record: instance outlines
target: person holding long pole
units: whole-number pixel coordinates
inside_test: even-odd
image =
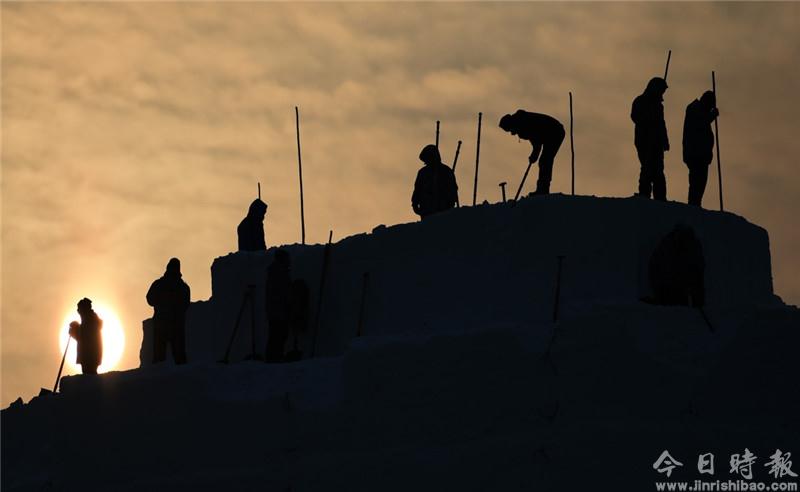
[[[634,99],[631,111],[631,118],[635,125],[635,138],[634,142],[640,163],[639,183],[637,196],[644,198],[652,197],[657,200],[666,201],[666,181],[664,173],[664,153],[670,149],[669,141],[664,117],[663,96],[668,87],[664,78],[654,77],[648,83],[643,93]]]
[[[719,113],[716,104],[716,99],[713,91],[706,91],[700,98],[693,101],[687,106],[684,121],[682,145],[683,145],[683,160],[689,171],[689,181],[688,204],[700,207],[707,182],[709,167],[713,159],[714,135],[710,125],[715,121]]]
[[[77,311],[80,316],[81,322],[70,323],[69,335],[77,341],[77,356],[76,363],[81,365],[82,374],[97,374],[97,369],[102,363],[103,349],[101,332],[103,323],[102,321],[92,308],[92,301],[87,298],[82,298],[77,305]]]

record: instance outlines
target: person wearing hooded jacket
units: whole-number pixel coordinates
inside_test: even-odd
[[[97,374],[97,368],[102,362],[103,350],[101,333],[103,322],[92,308],[92,302],[89,298],[84,298],[77,303],[77,311],[81,319],[80,323],[74,321],[70,323],[69,335],[77,341],[77,356],[76,363],[81,365],[82,374]]]
[[[247,216],[241,221],[237,229],[239,251],[264,251],[267,249],[264,235],[264,227],[263,222],[267,211],[268,205],[260,199],[256,199],[250,204]]]
[[[711,91],[706,91],[700,99],[696,99],[689,104],[686,109],[683,132],[683,160],[689,170],[689,181],[688,204],[700,207],[707,182],[708,174],[708,168],[713,158],[714,136],[711,125],[719,114],[716,104],[715,94]]]
[[[429,144],[424,147],[419,155],[419,159],[424,163],[424,167],[418,171],[411,200],[413,211],[423,219],[433,214],[451,209],[455,206],[458,197],[457,193],[458,189],[453,171],[450,167],[442,163],[440,153],[435,145]]]
[[[190,288],[182,279],[179,259],[173,257],[168,263],[164,275],[153,282],[146,296],[147,303],[154,308],[153,324],[154,328],[154,340],[153,363],[163,362],[166,358],[166,344],[170,344],[175,364],[185,364],[187,360],[185,345],[185,316],[190,303]]]
[[[565,137],[565,131],[563,125],[556,119],[548,115],[530,112],[519,109],[513,114],[506,114],[499,121],[500,128],[513,135],[530,142],[532,146],[532,151],[528,159],[530,165],[539,161],[539,173],[535,195],[549,194],[550,185],[552,177],[552,169],[555,157]]]
[[[637,196],[648,198],[652,195],[655,200],[666,201],[666,182],[664,174],[664,152],[670,149],[664,117],[663,96],[668,86],[663,78],[655,77],[649,81],[645,91],[634,99],[631,111],[631,118],[635,125],[635,145],[640,163],[639,190]]]
[[[663,305],[682,305],[694,307],[703,307],[705,303],[705,286],[704,282],[705,264],[702,244],[692,228],[683,224],[676,224],[673,230],[664,236],[653,251],[649,261],[649,275],[650,285],[653,292],[653,303]]]

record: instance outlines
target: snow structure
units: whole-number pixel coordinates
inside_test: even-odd
[[[773,481],[766,464],[774,450],[800,453],[799,311],[773,294],[767,231],[735,215],[658,201],[552,195],[524,199],[517,203],[466,207],[437,215],[424,222],[383,227],[333,243],[318,325],[316,318],[324,245],[290,245],[293,278],[306,278],[311,292],[309,329],[297,341],[306,358],[296,363],[274,364],[243,360],[252,352],[250,312],[256,313],[256,353],[263,354],[265,341],[263,311],[265,272],[274,252],[228,254],[212,265],[212,298],[192,304],[187,321],[188,365],[159,365],[101,375],[64,377],[59,395],[42,397],[2,411],[2,490],[364,490],[652,490],[656,481],[741,480],[729,471],[729,457],[748,449],[757,456],[753,481]],[[708,326],[698,309],[649,305],[638,300],[649,295],[646,265],[655,246],[678,222],[692,226],[704,247]],[[228,365],[220,364],[247,286],[255,285],[255,305],[245,307]],[[652,467],[664,450],[681,463],[668,477]],[[698,474],[698,454],[715,453],[715,476]],[[563,256],[558,321],[553,321],[558,256]],[[363,336],[357,337],[365,271],[370,273],[363,311]],[[309,359],[317,326],[315,357]],[[149,360],[147,339],[141,355]]]

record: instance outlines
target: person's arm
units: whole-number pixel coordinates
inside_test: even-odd
[[[708,124],[713,123],[715,119],[719,116],[719,111],[717,107],[715,107],[710,110],[709,115],[709,119]]]
[[[538,159],[542,148],[542,144],[536,141],[531,141],[532,147],[532,151],[529,157],[529,163],[534,164]]]
[[[639,108],[639,99],[638,97],[634,99],[632,105],[631,112],[630,116],[632,121],[636,124],[640,123],[641,116],[641,112]]]
[[[155,280],[151,285],[146,295],[146,299],[149,306],[155,307],[158,301],[157,297],[159,297],[157,293],[158,289],[157,285],[159,280]]]
[[[80,327],[80,323],[76,321],[72,321],[69,325],[69,334],[73,339],[78,340]]]
[[[417,175],[415,182],[411,200],[412,204],[412,208],[416,215],[420,215],[419,208],[419,190],[421,186],[421,170]]]
[[[182,290],[184,290],[182,298],[182,307],[184,311],[189,308],[190,302],[190,287],[184,281],[183,286],[186,287]]]

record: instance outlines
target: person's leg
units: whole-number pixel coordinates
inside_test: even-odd
[[[640,170],[639,179],[638,196],[646,198],[650,198],[651,192],[651,185],[652,179],[650,175],[650,169],[647,154],[641,150],[637,149],[637,155],[640,162]]]
[[[283,360],[284,348],[288,334],[288,321],[283,320],[269,319],[269,328],[266,352],[266,361],[271,362],[279,362]]]
[[[173,359],[176,364],[182,364],[186,363],[187,357],[186,358],[185,339],[185,328],[183,322],[177,322],[171,329],[172,336],[170,342],[172,351]]]
[[[552,170],[555,158],[564,138],[563,130],[551,140],[543,145],[542,152],[539,161],[539,173],[535,194],[548,194],[550,189],[550,185],[552,178]]]
[[[688,189],[687,202],[689,205],[698,206],[699,204],[697,198],[697,173],[696,168],[694,164],[686,163],[689,168],[688,179]]]
[[[650,158],[651,168],[651,175],[653,191],[653,198],[662,201],[666,201],[666,182],[664,172],[664,153],[659,151],[660,152],[654,152]]]
[[[702,200],[707,183],[709,165],[702,165],[697,171],[698,175],[697,180],[697,205],[702,207]]]
[[[154,320],[153,327],[153,338],[154,342],[153,355],[153,364],[164,361],[166,357],[166,347],[167,339],[165,331],[166,329],[163,322]]]
[[[708,167],[704,165],[695,163],[691,163],[689,169],[689,183],[688,204],[696,206],[701,206],[702,198],[706,184],[707,179]]]

